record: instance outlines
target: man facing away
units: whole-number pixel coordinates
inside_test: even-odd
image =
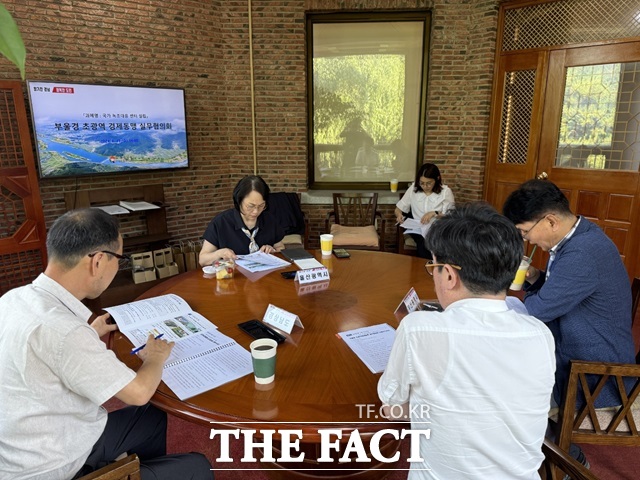
[[[558,406],[562,404],[569,372],[569,361],[573,359],[625,363],[635,363],[635,350],[631,330],[631,293],[629,279],[616,247],[600,228],[585,218],[572,214],[567,198],[554,183],[544,180],[531,180],[524,183],[507,198],[503,208],[504,213],[520,231],[523,238],[549,252],[549,260],[545,272],[531,267],[527,273],[524,302],[528,313],[545,323],[554,335],[557,367],[554,399]],[[620,401],[613,385],[609,384],[598,398],[597,407],[619,406]]]
[[[433,279],[438,300],[444,308],[443,312],[414,312],[405,317],[398,328],[387,367],[378,384],[378,393],[388,415],[409,414],[414,429],[430,429],[430,439],[421,436],[420,455],[425,463],[412,463],[409,479],[463,479],[467,478],[516,479],[538,479],[537,471],[543,459],[541,447],[544,438],[555,367],[553,339],[548,329],[533,317],[510,309],[505,301],[507,289],[514,277],[523,253],[522,237],[510,222],[485,203],[462,205],[440,218],[427,233],[425,244],[434,257],[426,266]],[[397,414],[399,404],[404,412]]]
[[[32,284],[12,290],[0,298],[0,404],[2,408],[0,419],[0,478],[65,480],[78,477],[108,464],[124,452],[137,453],[141,460],[142,479],[212,479],[211,464],[199,453],[166,456],[166,414],[148,404],[161,379],[163,366],[174,345],[149,336],[146,347],[138,353],[144,362],[137,372],[129,370],[99,338],[118,327],[107,323],[108,314],[100,316],[89,325],[90,312],[80,300],[96,298],[107,288],[117,273],[123,246],[117,219],[98,209],[82,209],[69,212],[58,219],[47,235],[48,266]],[[132,406],[107,414],[101,405],[113,396]]]

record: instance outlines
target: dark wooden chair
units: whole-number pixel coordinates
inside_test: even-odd
[[[378,193],[363,194],[341,193],[333,193],[334,210],[328,213],[325,223],[325,232],[332,234],[334,247],[353,249],[376,250],[384,251],[385,220],[377,209]]]
[[[564,402],[560,410],[558,439],[557,444],[564,451],[568,452],[571,443],[629,446],[640,446],[640,434],[637,429],[640,419],[640,401],[636,401],[640,393],[640,365],[581,361],[573,360],[571,364]],[[614,383],[620,398],[620,406],[595,409],[595,403],[605,385]],[[576,400],[580,389],[584,395],[584,406],[576,409]],[[597,379],[591,388],[587,382],[588,377],[590,380]]]
[[[410,235],[404,233],[405,229],[397,225],[396,228],[396,240],[397,250],[399,254],[414,256],[418,255],[417,254],[417,249],[415,241]],[[399,193],[399,199],[405,194],[403,192]]]
[[[276,192],[270,194],[267,208],[276,218],[285,232],[283,243],[290,248],[298,247],[303,248],[308,245],[308,220],[305,216],[301,208],[300,194],[293,192]]]
[[[567,453],[561,449],[549,439],[545,439],[542,448],[545,458],[539,470],[541,480],[562,480],[568,478],[575,480],[597,480],[597,478],[593,473]]]
[[[640,278],[637,277],[632,280],[632,327],[634,326],[636,318],[638,311],[637,313],[638,306],[640,302]],[[636,363],[640,365],[640,350],[636,356]]]
[[[141,480],[140,469],[140,463],[137,454],[131,454],[123,459],[119,460],[80,478],[79,480]]]

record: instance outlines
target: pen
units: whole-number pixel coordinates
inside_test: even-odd
[[[142,345],[131,350],[130,354],[135,354],[137,353],[146,347],[146,343]],[[162,333],[155,337],[153,338],[155,339],[160,339],[164,334]]]

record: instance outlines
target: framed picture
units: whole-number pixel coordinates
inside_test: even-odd
[[[413,181],[417,167],[422,163],[424,147],[428,39],[430,28],[430,11],[393,12],[308,13],[306,17],[308,87],[308,169],[309,187],[313,189],[387,189],[391,179],[397,179],[401,185]]]

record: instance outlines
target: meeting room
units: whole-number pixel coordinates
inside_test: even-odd
[[[635,479],[640,465],[640,321],[640,95],[640,8],[635,0],[348,0],[160,2],[156,1],[0,0],[0,406],[0,478],[23,479],[436,479]]]

